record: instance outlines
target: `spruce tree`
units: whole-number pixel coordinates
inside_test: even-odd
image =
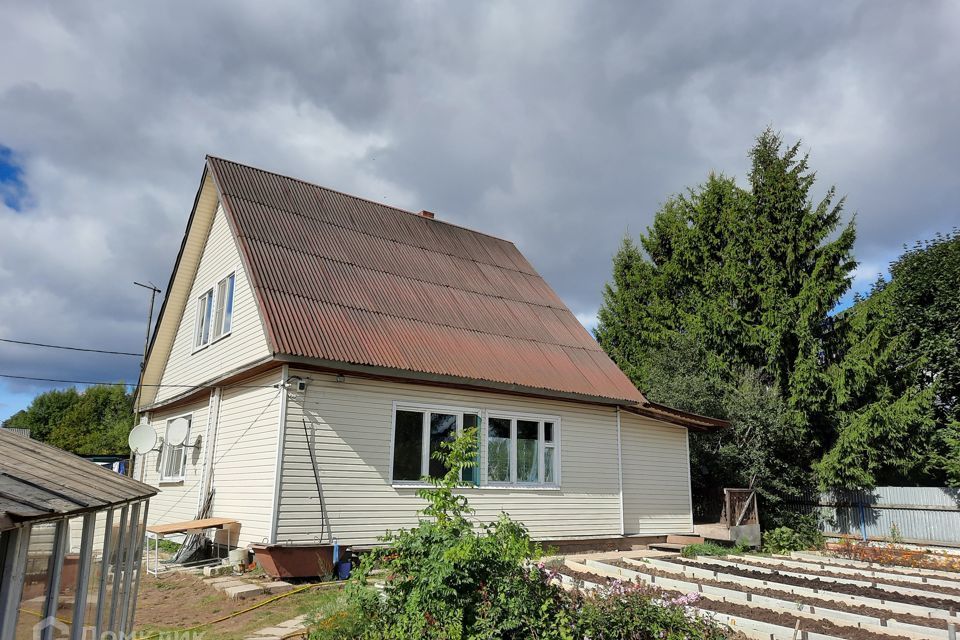
[[[756,468],[758,459],[769,469],[797,468],[810,481],[812,465],[832,438],[831,387],[825,355],[832,333],[831,311],[850,285],[853,267],[854,221],[842,225],[843,202],[831,187],[820,201],[811,199],[816,177],[797,143],[787,147],[780,136],[768,128],[758,138],[750,153],[751,169],[744,187],[731,178],[711,173],[706,182],[666,201],[637,245],[627,237],[614,259],[613,279],[605,288],[596,336],[602,346],[652,400],[675,401],[684,389],[668,389],[673,379],[680,386],[690,386],[689,376],[674,376],[663,366],[685,355],[676,345],[693,343],[702,351],[703,388],[715,388],[721,397],[706,402],[699,393],[698,407],[683,407],[734,419],[743,415],[743,388],[766,387],[783,407],[762,426],[752,414],[750,430],[723,436],[741,444],[725,452],[725,469],[704,469],[697,483],[720,485],[757,479],[773,501],[799,490],[800,481],[791,475],[790,485],[779,483],[775,477],[742,476],[741,469]],[[725,446],[707,438],[693,439],[694,458],[704,460]],[[763,437],[740,437],[764,429]]]

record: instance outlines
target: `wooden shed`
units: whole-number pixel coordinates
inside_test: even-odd
[[[65,636],[77,640],[90,634],[96,639],[109,632],[113,638],[129,634],[133,627],[148,504],[156,489],[51,446],[0,429],[0,611],[0,640],[37,636],[45,640]],[[79,548],[73,553],[69,543],[71,526],[79,527]]]

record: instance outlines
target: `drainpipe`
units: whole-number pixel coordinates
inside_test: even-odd
[[[271,519],[268,542],[272,544],[276,544],[278,537],[280,500],[282,479],[282,469],[284,457],[285,438],[288,404],[288,383],[290,379],[289,365],[282,365],[281,372],[280,405],[279,407],[275,458],[274,463],[274,491],[271,515]]]
[[[204,458],[201,473],[201,484],[198,497],[197,518],[200,519],[204,517],[204,507],[207,503],[207,498],[212,488],[212,482],[214,471],[214,463],[215,449],[218,427],[221,396],[221,387],[215,387],[211,392],[208,409],[207,423],[204,438]]]
[[[616,410],[617,436],[618,477],[619,487],[620,531],[621,536],[625,536],[624,504],[623,481],[622,455],[621,438],[621,409],[617,405]]]

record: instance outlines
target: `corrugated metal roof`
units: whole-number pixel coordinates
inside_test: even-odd
[[[131,479],[57,448],[11,433],[9,429],[0,429],[0,530],[12,528],[29,521],[38,521],[103,509],[115,505],[156,495],[157,489]]]
[[[463,381],[483,382],[619,402],[645,402],[643,397],[512,243],[495,237],[290,178],[217,158],[207,161],[236,234],[275,354],[437,375]]]

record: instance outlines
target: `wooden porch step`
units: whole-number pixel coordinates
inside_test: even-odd
[[[704,537],[699,535],[683,534],[672,534],[667,536],[666,543],[685,546],[695,544],[700,544],[705,542]]]

